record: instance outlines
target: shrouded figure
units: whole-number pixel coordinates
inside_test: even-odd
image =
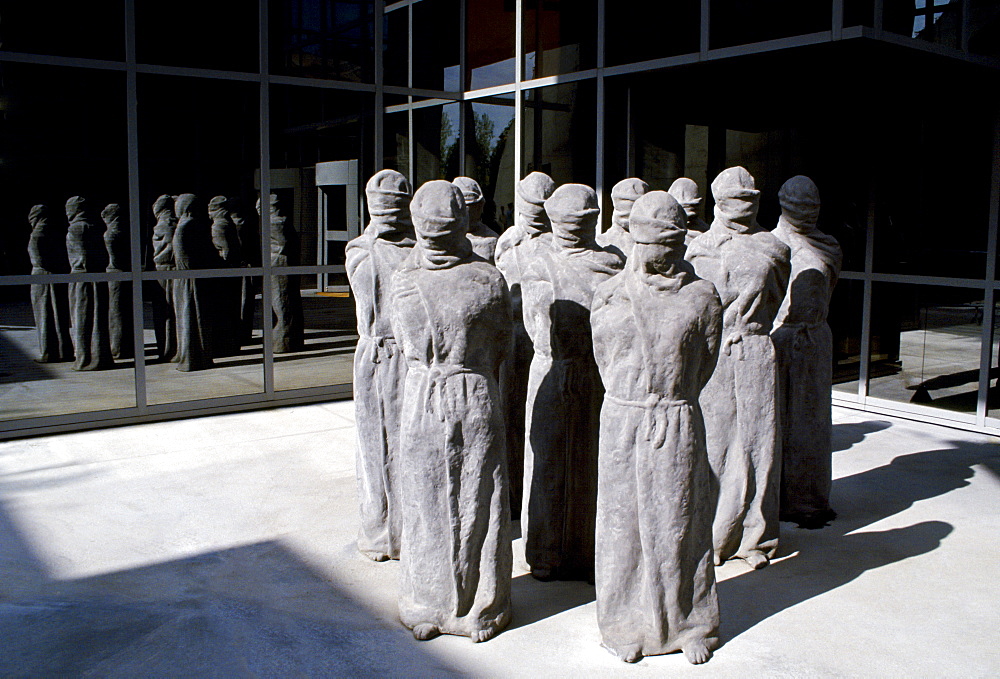
[[[143,290],[151,296],[155,337],[160,361],[174,361],[177,356],[177,334],[173,298],[175,281],[170,279],[156,281],[156,287],[150,286]],[[174,196],[164,194],[157,198],[152,208],[156,221],[152,234],[154,267],[158,271],[171,271],[176,269],[173,251],[173,238],[177,222],[174,212]]]
[[[56,284],[49,283],[37,284],[31,284],[31,300],[39,347],[38,363],[50,363],[72,361],[74,356],[70,329],[70,311],[68,291],[66,283]],[[28,248],[33,275],[65,273],[68,268],[65,233],[48,218],[48,209],[44,204],[31,207],[28,219],[32,228]]]
[[[702,201],[696,182],[686,177],[681,177],[673,182],[668,191],[684,209],[686,216],[686,223],[687,233],[686,242],[688,243],[702,233],[708,230],[709,226],[696,212]]]
[[[231,356],[239,353],[241,346],[241,334],[242,280],[239,276],[230,278],[218,278],[211,281],[213,304],[217,321],[215,325],[213,355],[217,357]],[[217,257],[217,266],[221,268],[234,268],[242,266],[243,260],[235,227],[229,219],[228,199],[224,196],[215,196],[208,203],[208,214],[211,221],[211,238]]]
[[[482,222],[482,217],[485,205],[485,198],[478,182],[468,177],[457,177],[451,182],[461,190],[469,215],[469,223],[468,238],[475,253],[490,263],[495,264],[495,254],[498,238],[496,233]]]
[[[180,278],[173,281],[173,300],[177,329],[177,370],[188,372],[213,367],[213,324],[209,279],[188,279]],[[216,260],[204,203],[193,194],[182,194],[176,198],[174,209],[177,221],[173,239],[173,251],[176,269],[180,271],[209,268]]]
[[[357,430],[357,453],[356,464],[361,525],[358,537],[359,551],[376,561],[399,557],[402,522],[398,481],[400,458],[399,418],[407,365],[393,333],[390,309],[390,281],[414,246],[414,234],[409,212],[411,193],[409,182],[402,174],[392,170],[382,170],[370,179],[365,190],[371,220],[363,233],[348,243],[345,250],[347,275],[355,300],[359,338],[354,357],[354,390]]]
[[[717,366],[700,399],[705,419],[709,457],[720,491],[714,526],[714,549],[717,564],[737,556],[756,569],[767,565],[778,546],[779,530],[780,435],[778,431],[776,353],[769,333],[785,292],[790,268],[788,247],[756,223],[759,195],[751,175],[741,166],[723,171],[712,184],[716,216],[709,230],[690,243],[687,256],[699,276],[716,284],[724,309],[723,343]]]
[[[402,490],[403,537],[399,603],[400,620],[420,640],[444,633],[470,636],[474,642],[487,640],[505,627],[510,620],[511,550],[504,432],[497,373],[509,347],[511,319],[509,292],[498,270],[474,254],[466,237],[467,213],[460,189],[442,179],[424,184],[413,196],[411,211],[418,243],[392,279],[393,328],[408,364],[402,409],[400,482]]]
[[[778,354],[782,432],[781,520],[796,521],[804,527],[821,527],[837,515],[829,505],[832,479],[832,429],[831,398],[832,370],[832,333],[827,321],[829,303],[842,263],[842,251],[836,239],[816,229],[820,206],[819,191],[810,178],[801,175],[788,179],[778,193],[782,214],[772,234],[791,248],[791,275],[787,293],[779,310],[772,335]]]
[[[624,271],[598,287],[592,307],[594,350],[606,391],[601,419],[596,548],[597,612],[604,646],[624,661],[635,662],[643,656],[683,651],[693,663],[705,662],[718,643],[719,614],[713,565],[712,530],[715,502],[698,397],[716,364],[722,324],[722,306],[712,283],[699,279],[684,259],[686,222],[683,208],[665,191],[653,191],[637,199],[630,217],[630,230],[635,244]]]
[[[135,353],[133,340],[132,285],[131,281],[109,281],[107,284],[109,292],[109,324],[111,349],[113,357],[119,359],[133,358]],[[126,272],[130,270],[129,229],[122,222],[120,206],[116,204],[108,204],[101,215],[106,227],[104,238],[109,260],[107,268],[108,273]]]
[[[582,184],[567,184],[557,188],[544,204],[552,225],[551,247],[538,252],[521,279],[524,321],[535,352],[530,366],[526,418],[524,497],[521,517],[526,559],[533,576],[539,579],[593,579],[599,421],[603,392],[591,342],[590,309],[595,288],[623,268],[620,256],[599,248],[594,239],[599,210],[594,190]]]
[[[69,283],[69,293],[72,324],[72,336],[75,358],[74,369],[79,371],[108,369],[114,366],[110,340],[108,289],[106,283],[88,282]],[[102,231],[91,216],[84,198],[75,195],[66,202],[66,215],[69,222],[66,239],[66,247],[72,273],[106,272],[108,258],[102,235]]]
[[[274,353],[287,353],[301,351],[304,347],[304,323],[298,276],[290,275],[275,275],[271,277],[272,291],[272,308],[274,320],[272,343]],[[278,195],[271,193],[269,205],[271,257],[271,266],[294,266],[298,264],[298,235],[283,211]],[[256,212],[261,213],[261,205],[258,199]]]
[[[555,189],[555,184],[549,176],[539,172],[532,172],[517,184],[515,195],[515,224],[507,229],[498,239],[496,251],[496,265],[503,275],[511,293],[513,321],[512,352],[501,368],[501,390],[503,398],[507,439],[512,511],[519,517],[522,502],[525,428],[525,406],[527,395],[529,369],[533,354],[531,340],[524,326],[521,296],[521,279],[528,264],[536,258],[539,249],[548,250],[551,246],[551,227],[543,205]]]
[[[260,265],[261,244],[258,231],[255,225],[257,214],[252,211],[246,214],[242,209],[240,199],[231,197],[226,200],[230,219],[234,228],[242,259],[240,266],[252,267]],[[240,328],[238,340],[241,347],[250,342],[253,333],[256,309],[256,295],[260,290],[260,279],[252,276],[241,276],[241,289]]]
[[[635,201],[649,190],[648,185],[643,180],[636,178],[628,178],[618,182],[612,189],[611,196],[613,207],[612,226],[605,232],[596,238],[598,244],[616,254],[624,261],[628,257],[634,242],[629,231],[629,215]]]

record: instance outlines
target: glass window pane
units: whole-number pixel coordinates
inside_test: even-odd
[[[385,114],[383,118],[384,133],[383,142],[383,150],[384,158],[383,167],[397,170],[405,175],[409,175],[409,138],[408,115],[406,111]]]
[[[596,63],[597,23],[597,0],[530,0],[524,4],[524,79],[529,79],[594,68]],[[641,22],[634,22],[634,14],[632,24],[647,23],[647,17]],[[500,0],[493,3],[498,6],[505,4]],[[610,11],[610,15],[627,14]],[[469,3],[474,6],[480,3]]]
[[[270,29],[269,38],[271,49],[269,68],[272,73],[358,82],[374,82],[374,0],[289,0],[270,3]]]
[[[927,42],[932,42],[957,49],[961,47],[962,13],[962,3],[958,0],[945,0],[928,4],[923,0],[888,0],[884,3],[883,24],[884,30]]]
[[[863,281],[840,279],[835,287],[829,310],[828,322],[833,334],[833,390],[853,395],[858,395],[860,369],[863,295],[864,286]]]
[[[468,104],[467,122],[472,128],[467,130],[465,174],[478,181],[484,192],[485,202],[482,222],[498,233],[512,224],[514,193],[514,108],[515,100],[512,94],[472,102]]]
[[[406,6],[388,13],[384,15],[383,32],[383,71],[384,83],[387,85],[404,87],[408,86],[409,38],[409,11]]]
[[[412,5],[413,19],[413,49],[412,53],[413,87],[417,88],[448,91],[458,91],[460,87],[460,21],[459,0],[423,0]]]
[[[589,80],[529,90],[524,93],[523,130],[525,174],[536,170],[550,175],[557,184],[572,182],[594,186],[596,167],[596,144],[589,140],[596,140],[596,84]]]
[[[0,46],[6,51],[123,61],[125,57],[125,2],[68,2],[57,3],[14,1],[4,2],[0,19]]]
[[[1000,302],[995,302],[994,307],[993,332],[991,355],[990,373],[988,385],[987,417],[996,419],[987,425],[1000,428]],[[994,291],[995,298],[1000,291]]]
[[[969,37],[968,48],[970,52],[988,56],[1000,56],[1000,2],[996,0],[981,0],[970,3],[968,23]]]
[[[507,0],[475,0],[466,3],[466,31],[467,89],[471,90],[505,84],[514,82],[516,69],[514,57],[515,47],[515,16],[514,3]]]
[[[410,179],[415,189],[429,180],[440,179],[450,180],[459,175],[459,162],[460,104],[455,103],[441,106],[431,106],[414,110],[413,117],[415,168],[415,177]]]
[[[832,3],[828,0],[815,0],[811,2],[801,2],[797,0],[775,0],[768,2],[747,2],[743,0],[713,0],[711,4],[710,33],[710,47],[713,49],[831,30],[832,20]]]
[[[874,283],[872,297],[871,360],[868,387],[869,396],[900,402],[917,404],[975,415],[978,387],[983,306],[983,291],[958,288],[904,284]]]
[[[606,51],[608,64],[613,65],[643,61],[658,58],[698,52],[700,40],[700,0],[671,0],[671,2],[647,3],[642,7],[642,20],[637,20],[634,12],[615,9],[614,5],[608,5],[606,12]]]
[[[135,3],[136,55],[139,63],[241,71],[258,71],[260,61],[259,48],[258,3],[234,3],[223,0],[171,0],[168,6],[158,2],[140,1]]]
[[[873,0],[844,0],[843,5],[843,27],[863,26],[874,27],[874,22],[875,4]]]

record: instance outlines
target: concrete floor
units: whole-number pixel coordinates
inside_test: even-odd
[[[339,402],[0,443],[0,676],[466,676],[665,676],[692,674],[715,677],[987,677],[1000,675],[1000,443],[997,439],[836,408],[834,504],[841,517],[824,530],[808,531],[784,523],[780,559],[758,573],[732,561],[718,570],[724,644],[706,666],[690,666],[681,655],[653,657],[629,667],[600,648],[593,588],[583,583],[538,583],[515,565],[513,592],[515,615],[511,629],[483,645],[453,636],[418,643],[395,619],[397,563],[374,564],[356,553],[353,403]]]

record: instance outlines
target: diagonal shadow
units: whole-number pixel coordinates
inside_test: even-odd
[[[885,430],[892,426],[890,422],[878,420],[870,420],[865,422],[855,423],[844,423],[834,424],[832,428],[832,452],[838,452],[846,450],[861,442],[870,434]]]

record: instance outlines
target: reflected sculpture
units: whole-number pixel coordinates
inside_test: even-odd
[[[108,281],[109,299],[109,325],[112,356],[117,359],[128,359],[134,357],[133,328],[132,283],[128,281]],[[130,271],[129,229],[122,225],[120,205],[116,204],[108,204],[101,214],[106,227],[104,238],[108,259],[107,272],[112,274]]]
[[[510,593],[512,562],[504,433],[497,375],[509,347],[512,320],[508,290],[499,271],[473,254],[466,235],[468,215],[460,189],[440,179],[423,185],[415,194],[410,207],[418,243],[392,279],[392,325],[408,364],[401,421],[402,458],[400,468],[404,544],[402,549],[399,606],[400,620],[419,640],[445,633],[470,636],[474,642],[487,640],[504,628],[511,618]]]
[[[67,283],[32,283],[31,288],[31,301],[38,340],[39,356],[36,361],[40,363],[64,362],[73,360],[73,348],[70,330],[70,310]],[[29,240],[28,250],[33,275],[65,273],[68,268],[65,234],[48,218],[48,208],[44,205],[35,205],[30,210],[28,219],[32,229]]]
[[[304,347],[304,323],[298,279],[297,275],[271,275],[273,328],[272,343],[274,353],[287,353],[301,351]],[[298,266],[298,235],[285,213],[283,207],[277,194],[271,193],[269,203],[271,265],[276,267]],[[258,199],[256,212],[261,213],[261,205]]]
[[[606,390],[601,420],[596,546],[597,616],[604,646],[625,662],[635,662],[643,656],[683,651],[692,663],[705,662],[718,644],[719,613],[713,564],[712,535],[714,499],[702,417],[697,398],[716,365],[722,325],[722,306],[712,283],[699,279],[684,259],[686,218],[683,208],[665,191],[653,191],[638,198],[630,215],[630,232],[635,243],[624,271],[598,286],[592,308],[594,352]]]
[[[495,252],[498,238],[496,233],[482,222],[482,217],[485,205],[485,198],[478,182],[468,177],[457,177],[451,182],[462,191],[469,216],[468,238],[475,253],[490,263],[495,264]]]
[[[241,208],[241,202],[236,198],[229,197],[227,201],[229,212],[229,218],[233,225],[242,260],[241,266],[253,267],[260,265],[261,242],[254,221],[257,216],[256,212],[245,213]],[[260,290],[260,279],[249,276],[241,276],[240,326],[238,343],[241,347],[250,342],[253,333],[256,310],[256,296]]]
[[[354,356],[354,389],[357,435],[357,468],[360,527],[357,546],[362,553],[376,561],[399,558],[402,521],[398,483],[400,459],[399,419],[406,373],[406,362],[398,346],[391,322],[389,290],[392,278],[414,246],[414,234],[409,212],[411,189],[406,177],[394,170],[382,170],[370,179],[365,189],[371,221],[362,234],[348,243],[345,250],[347,275],[355,300],[359,339]]]
[[[769,333],[784,295],[790,270],[790,249],[756,223],[760,191],[755,190],[753,177],[741,166],[723,171],[711,184],[716,203],[714,220],[709,230],[691,242],[687,255],[697,274],[715,284],[725,309],[722,348],[717,367],[699,399],[705,418],[708,451],[713,471],[719,482],[719,498],[714,525],[714,547],[716,564],[737,556],[756,569],[767,565],[777,547],[779,535],[778,511],[780,470],[775,349]]]
[[[534,577],[541,579],[593,579],[599,421],[603,390],[593,354],[590,321],[591,300],[597,286],[622,268],[621,257],[596,245],[595,234],[599,211],[595,190],[581,184],[566,184],[556,189],[544,204],[552,226],[551,248],[539,248],[521,278],[524,323],[534,349],[529,375],[526,422],[524,496],[521,518],[526,560]]]
[[[72,336],[75,358],[74,369],[80,371],[108,369],[114,366],[110,340],[108,288],[105,283],[91,282],[74,282],[69,284],[69,293],[72,325]],[[90,214],[86,200],[79,196],[74,196],[66,202],[66,215],[69,222],[66,239],[66,248],[72,273],[87,273],[106,272],[108,258],[101,230]]]
[[[159,280],[156,287],[150,286],[144,290],[151,297],[154,329],[158,356],[163,362],[177,360],[177,333],[173,299],[174,279]],[[154,267],[158,271],[172,271],[176,269],[173,250],[173,239],[177,221],[174,212],[174,197],[164,194],[157,198],[152,208],[156,221],[152,234]]]
[[[239,353],[241,346],[241,333],[242,279],[238,277],[213,279],[212,283],[215,312],[215,325],[213,355],[217,357],[231,356]],[[242,266],[240,246],[235,227],[229,218],[228,201],[225,196],[216,196],[209,201],[208,212],[211,223],[211,233],[212,243],[217,254],[217,266],[221,268],[234,268]]]
[[[177,331],[177,370],[186,372],[205,369],[213,367],[212,310],[209,279],[180,278],[173,281],[173,300]],[[204,203],[195,194],[182,194],[176,198],[174,207],[177,223],[172,243],[176,269],[180,271],[208,268],[214,263],[216,258]]]
[[[620,181],[612,189],[611,196],[613,207],[612,225],[607,231],[596,238],[598,244],[616,254],[624,261],[628,257],[634,242],[629,232],[629,214],[636,199],[648,191],[649,187],[643,180],[635,178],[629,178]]]
[[[513,351],[501,369],[501,390],[503,398],[507,438],[512,510],[519,516],[522,500],[525,429],[525,412],[530,364],[534,353],[530,338],[525,328],[522,312],[521,280],[527,265],[537,257],[539,251],[551,248],[551,227],[543,205],[556,188],[550,176],[533,171],[517,184],[515,196],[515,223],[499,237],[496,250],[496,265],[504,277],[511,293],[513,322]]]
[[[811,179],[801,175],[788,179],[778,193],[782,214],[772,234],[791,248],[791,275],[787,293],[778,313],[772,336],[778,355],[782,433],[781,518],[808,527],[820,527],[837,516],[830,506],[830,491],[832,479],[831,434],[832,333],[827,321],[829,303],[843,260],[838,240],[816,229],[820,206],[819,191]]]
[[[686,216],[687,238],[686,242],[688,243],[702,233],[708,230],[709,226],[697,213],[698,206],[703,202],[696,182],[686,177],[680,177],[672,183],[668,191],[684,209]]]

